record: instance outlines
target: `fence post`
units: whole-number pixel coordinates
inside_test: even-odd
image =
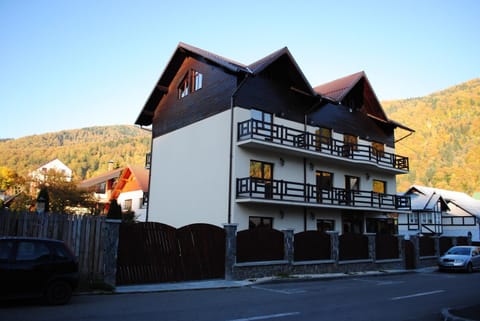
[[[108,285],[115,287],[116,283],[117,254],[119,241],[119,228],[122,220],[114,219],[106,219],[103,230],[104,250],[103,249],[104,261],[104,282]]]
[[[435,255],[437,258],[440,257],[440,237],[438,236],[434,236],[434,241]]]
[[[238,224],[225,224],[223,225],[225,232],[225,280],[234,280],[234,266],[236,262],[236,236],[237,228]]]
[[[396,235],[398,243],[399,257],[400,258],[402,262],[402,266],[405,267],[406,265],[406,257],[405,250],[404,235]]]
[[[331,247],[331,261],[332,259],[335,263],[335,265],[338,265],[339,259],[339,232],[335,231],[327,231],[326,233],[330,235]]]
[[[413,257],[414,268],[419,268],[420,258],[420,247],[419,236],[415,235],[411,235],[410,238],[411,241],[413,245],[414,251],[414,259]]]
[[[376,233],[365,233],[368,239],[368,247],[369,259],[371,259],[374,263],[376,260]]]
[[[292,229],[285,229],[287,230],[283,230],[284,238],[284,260],[288,261],[289,266],[293,263],[294,259],[294,242],[293,244],[294,238],[294,230]]]

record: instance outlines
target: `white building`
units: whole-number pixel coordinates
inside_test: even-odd
[[[396,233],[397,214],[410,212],[410,199],[396,194],[396,175],[407,173],[409,169],[408,158],[395,154],[394,128],[410,129],[389,119],[383,110],[365,74],[360,72],[314,88],[307,81],[286,47],[248,66],[240,64],[203,50],[180,43],[138,117],[136,124],[144,126],[152,125],[152,146],[148,214],[148,219],[178,227],[194,223],[208,223],[220,226],[225,223],[238,223],[238,230],[266,226],[278,229],[292,228],[297,232],[305,230],[333,230],[341,232],[377,232]]]
[[[411,202],[412,212],[405,215],[400,215],[399,220],[399,233],[406,235],[415,235],[420,234],[427,235],[450,236],[459,236],[464,237],[471,235],[473,241],[480,241],[480,201],[476,200],[464,193],[416,185],[412,185],[404,195],[411,198]]]
[[[58,159],[55,159],[41,166],[34,171],[30,172],[29,176],[34,180],[38,182],[43,182],[47,180],[47,177],[51,171],[55,171],[55,175],[61,175],[65,177],[65,181],[71,181],[72,179],[73,173],[71,169]]]

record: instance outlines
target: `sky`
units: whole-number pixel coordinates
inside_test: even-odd
[[[379,100],[402,99],[423,96],[472,79],[480,77],[480,0],[443,1],[417,0],[390,1],[256,0],[229,1],[151,0],[0,0],[0,138],[13,138],[92,126],[134,124],[147,99],[180,41],[245,64],[250,64],[277,50],[286,46],[313,87],[364,70]]]

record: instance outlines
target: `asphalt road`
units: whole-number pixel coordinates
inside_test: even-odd
[[[375,277],[355,277],[326,281],[310,281],[262,284],[242,288],[121,295],[83,295],[74,297],[69,305],[56,307],[44,306],[36,302],[10,302],[0,304],[0,321],[62,321],[91,320],[108,321],[133,320],[137,321],[152,320],[179,321],[183,320],[238,321],[270,320],[277,321],[306,320],[344,320],[393,321],[408,320],[425,321],[442,320],[440,312],[442,308],[478,304],[478,297],[480,282],[480,272],[472,274],[456,273],[423,272],[399,275],[387,275]]]

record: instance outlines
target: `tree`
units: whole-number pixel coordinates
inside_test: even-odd
[[[51,169],[47,173],[45,181],[37,182],[41,192],[43,189],[48,190],[49,210],[56,213],[75,213],[80,208],[87,208],[91,214],[93,212],[94,202],[90,193],[84,190],[78,188],[76,182],[67,180],[63,174]]]
[[[112,219],[122,219],[122,213],[121,208],[116,199],[113,199],[110,203],[109,210],[108,208],[107,218]]]

